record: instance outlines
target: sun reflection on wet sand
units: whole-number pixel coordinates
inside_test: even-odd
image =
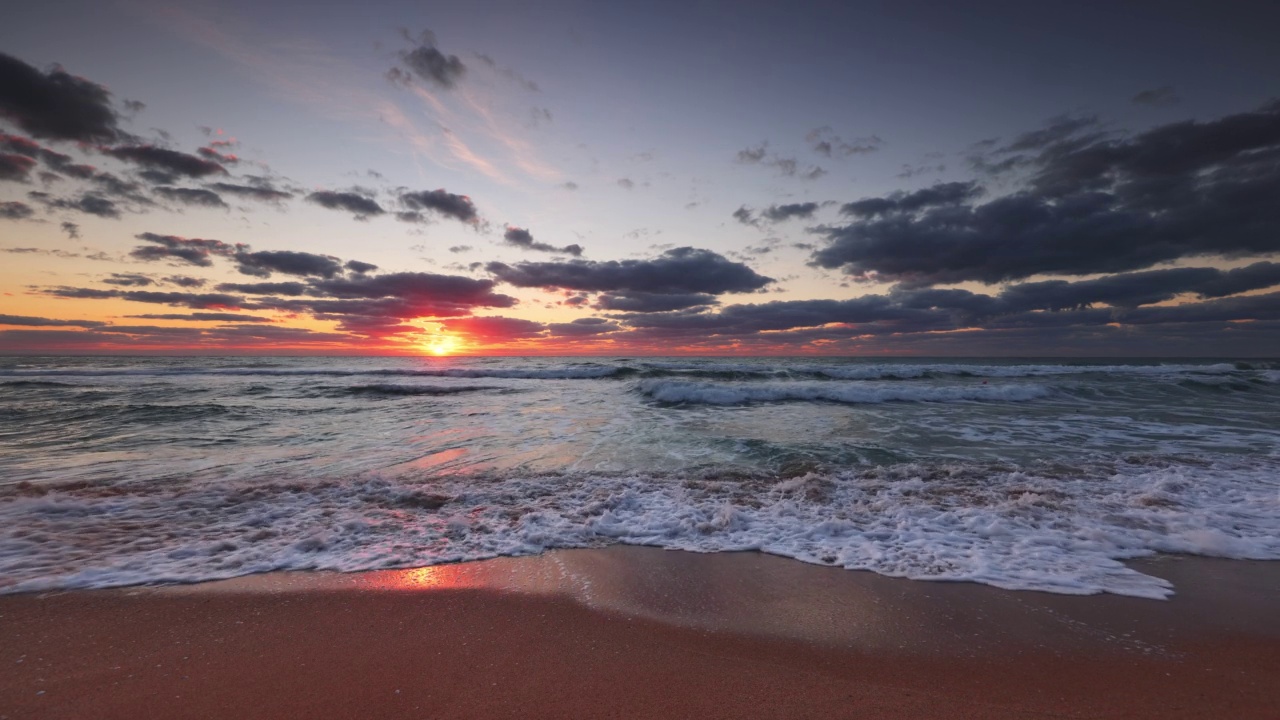
[[[362,574],[362,586],[385,590],[438,590],[482,587],[487,584],[474,573],[466,570],[463,564],[450,564],[394,570],[378,571]]]

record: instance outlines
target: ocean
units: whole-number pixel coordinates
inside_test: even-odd
[[[921,580],[973,581],[1010,589],[1165,598],[1177,590],[1167,582],[1126,567],[1123,560],[1158,553],[1186,553],[1224,558],[1280,559],[1280,362],[996,359],[662,358],[12,358],[0,358],[0,593],[208,580],[268,571],[397,568],[624,543],[701,552],[761,551],[805,562]]]

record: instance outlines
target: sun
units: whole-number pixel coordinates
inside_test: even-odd
[[[454,354],[457,350],[459,345],[459,341],[456,337],[445,335],[439,335],[431,338],[423,343],[423,347],[430,353],[436,356],[446,356]]]

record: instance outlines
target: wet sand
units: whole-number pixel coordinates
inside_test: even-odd
[[[1134,565],[1174,582],[1178,594],[1167,602],[1111,596],[1076,597],[1004,590],[968,584],[915,582],[815,566],[753,553],[702,555],[627,546],[412,570],[353,574],[281,573],[189,586],[0,596],[0,718],[51,718],[687,717],[1016,718],[1280,718],[1280,564],[1162,556]]]

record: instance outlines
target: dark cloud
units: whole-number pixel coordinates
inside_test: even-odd
[[[1162,86],[1160,87],[1141,91],[1133,96],[1132,101],[1137,104],[1159,107],[1166,107],[1176,105],[1180,103],[1181,99],[1176,92],[1175,88],[1171,86]]]
[[[242,274],[265,278],[276,272],[299,276],[313,276],[331,278],[343,274],[342,262],[336,257],[297,251],[262,251],[254,252],[242,251],[235,254],[234,258],[238,269]]]
[[[1096,116],[1074,117],[1066,115],[1051,119],[1044,128],[1024,133],[1018,136],[1010,143],[998,151],[1004,153],[1034,150],[1041,150],[1047,147],[1063,143],[1084,130],[1096,128],[1100,122]]]
[[[544,324],[528,320],[496,316],[488,317],[469,317],[445,321],[443,325],[447,331],[463,334],[467,337],[485,342],[500,342],[539,337],[547,330]]]
[[[745,164],[753,164],[773,168],[785,177],[799,177],[803,179],[814,180],[826,175],[827,171],[822,167],[815,165],[802,166],[800,162],[794,157],[782,156],[770,153],[767,142],[755,147],[751,147],[738,151],[735,157],[737,162]]]
[[[129,273],[113,273],[107,278],[102,280],[103,283],[112,285],[129,287],[140,286],[149,286],[156,283],[151,277],[145,275]]]
[[[43,150],[39,144],[29,139],[24,137],[0,133],[0,151],[17,154],[30,158],[38,158]]]
[[[61,320],[38,317],[9,315],[0,314],[0,326],[55,327],[79,327],[92,328],[104,326],[106,323],[98,321],[76,320]]]
[[[365,274],[377,270],[378,266],[373,264],[356,260],[350,260],[345,263],[344,267],[351,272],[358,274]]]
[[[352,213],[356,219],[362,220],[372,216],[383,214],[385,210],[374,200],[366,196],[352,192],[316,191],[307,196],[307,200],[332,210],[344,210]]]
[[[226,204],[218,194],[209,190],[177,187],[160,186],[153,189],[157,194],[167,199],[181,202],[188,205],[200,206],[214,208],[228,208]]]
[[[814,152],[829,158],[841,158],[855,155],[872,153],[880,150],[883,145],[883,140],[879,137],[874,135],[846,141],[836,134],[832,128],[824,126],[813,130],[806,134],[805,138]]]
[[[817,202],[807,202],[779,205],[773,205],[763,211],[762,216],[773,222],[780,222],[795,218],[807,219],[813,216],[819,206]]]
[[[275,188],[269,184],[257,185],[247,185],[219,182],[215,182],[206,186],[211,190],[221,193],[234,195],[240,197],[267,202],[278,202],[292,198],[292,193]],[[329,205],[325,207],[335,207]]]
[[[134,237],[155,244],[148,246],[138,246],[129,255],[136,259],[146,261],[166,260],[179,261],[198,266],[207,267],[212,266],[212,256],[233,257],[240,248],[218,240],[182,237],[145,232]]]
[[[75,223],[67,221],[63,221],[60,225],[62,231],[66,234],[69,239],[80,239],[79,226]]]
[[[274,322],[271,318],[233,313],[205,313],[197,312],[188,314],[149,314],[133,315],[128,317],[143,319],[156,319],[201,322],[215,321],[220,322],[236,322],[267,323]]]
[[[602,318],[589,317],[577,319],[568,323],[553,323],[546,326],[550,335],[558,337],[584,337],[595,336],[619,331],[623,328],[615,322]]]
[[[234,165],[239,163],[240,159],[234,154],[221,152],[214,146],[198,148],[197,153],[202,157],[212,162],[224,165]]]
[[[475,223],[479,220],[476,208],[468,196],[450,193],[442,189],[437,190],[402,193],[399,197],[400,202],[411,211],[428,211],[466,223]]]
[[[1204,256],[1235,258],[1280,253],[1280,204],[1273,199],[1280,196],[1280,104],[1274,103],[1260,109],[1207,122],[1188,121],[1161,126],[1129,138],[1051,141],[1030,161],[1036,169],[1025,189],[981,205],[970,201],[918,209],[901,207],[901,198],[877,198],[845,206],[861,223],[816,229],[829,243],[812,257],[818,266],[843,269],[850,274],[923,284],[972,280],[993,283],[1048,273],[1073,275],[1130,271],[1177,259]]]
[[[218,310],[240,307],[244,302],[244,297],[219,293],[187,293],[175,292],[106,290],[90,288],[58,287],[44,290],[45,294],[55,297],[77,299],[103,299],[118,298],[139,302],[189,307],[193,309],[214,309]]]
[[[744,264],[731,261],[709,250],[682,247],[669,250],[657,258],[649,260],[544,262],[535,263],[525,262],[512,266],[495,262],[489,263],[485,268],[503,281],[518,287],[558,288],[591,292],[671,294],[746,292],[757,290],[772,282],[771,278],[760,275]]]
[[[151,145],[132,145],[102,149],[104,153],[120,160],[164,173],[163,180],[174,176],[198,178],[216,174],[227,174],[226,169],[218,163],[190,154]]]
[[[119,117],[111,104],[111,95],[105,88],[87,80],[69,74],[57,65],[45,73],[12,56],[0,53],[0,115],[34,137],[85,142],[113,142],[123,135],[117,127]]]
[[[233,292],[260,295],[279,295],[295,297],[310,293],[310,288],[307,284],[300,282],[269,282],[267,283],[225,283],[217,285],[215,289],[221,292]]]
[[[621,178],[616,181],[618,186],[624,189],[630,190],[634,188],[635,184],[631,179],[627,178]]]
[[[28,193],[28,196],[41,202],[50,208],[76,211],[109,219],[118,219],[122,216],[119,207],[114,201],[93,193],[86,193],[76,198],[54,198],[45,193]]]
[[[508,226],[503,236],[506,243],[530,250],[555,253],[563,253],[578,257],[582,255],[583,249],[579,244],[573,244],[562,247],[557,247],[546,243],[536,242],[528,230],[511,226]]]
[[[94,177],[97,171],[93,166],[85,164],[75,163],[71,156],[45,148],[40,148],[38,158],[57,173],[79,179],[89,179]]]
[[[841,214],[862,219],[892,214],[911,213],[932,207],[954,205],[975,199],[984,193],[984,189],[974,182],[952,182],[939,184],[909,193],[898,193],[882,198],[871,198],[847,203],[841,207]]]
[[[37,162],[29,156],[18,154],[0,153],[0,181],[10,181],[25,182],[30,172]]]
[[[710,294],[700,293],[662,294],[630,291],[625,293],[608,293],[600,295],[595,305],[598,309],[621,312],[642,313],[664,312],[718,304],[716,297]]]
[[[29,218],[34,214],[34,210],[29,206],[21,202],[13,201],[0,201],[0,219],[7,220],[19,220]]]
[[[312,286],[318,293],[339,298],[362,298],[369,299],[391,297],[406,299],[421,298],[468,306],[511,307],[515,302],[514,298],[493,292],[494,281],[418,272],[401,272],[369,276],[360,276],[313,281]]]
[[[760,221],[754,217],[753,211],[745,206],[742,206],[732,213],[732,217],[742,224],[759,227]]]
[[[180,287],[189,288],[203,287],[207,281],[203,279],[187,276],[175,276],[165,276],[164,281]]]
[[[408,72],[398,67],[390,69],[387,77],[396,83],[407,84],[414,75],[431,85],[444,89],[453,89],[466,73],[466,65],[455,55],[448,55],[440,51],[435,45],[434,36],[427,32],[423,33],[414,49],[400,53],[401,62]]]

